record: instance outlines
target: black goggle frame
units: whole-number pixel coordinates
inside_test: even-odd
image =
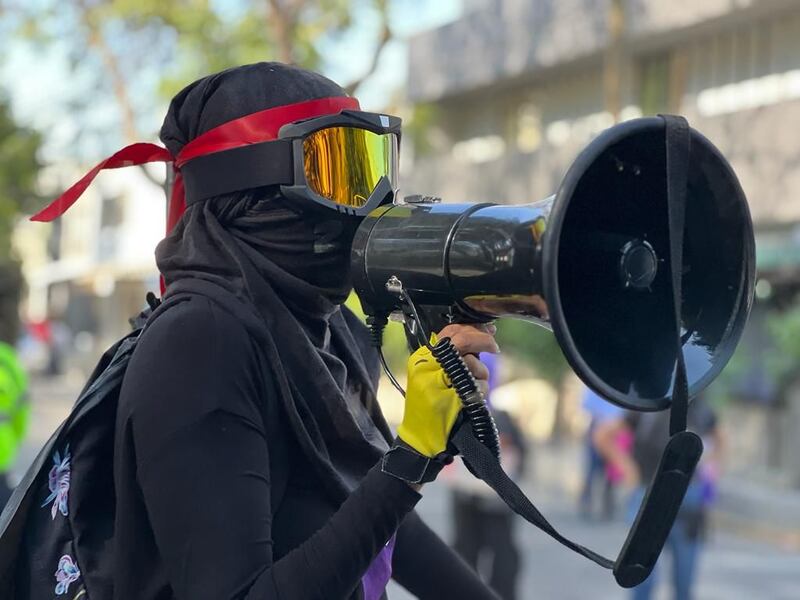
[[[397,190],[387,176],[382,176],[362,207],[352,207],[339,204],[318,194],[309,186],[305,172],[303,141],[315,131],[333,127],[346,127],[359,128],[378,134],[396,134],[399,149],[401,134],[401,118],[395,116],[369,112],[345,110],[340,113],[318,117],[287,124],[280,128],[278,139],[244,146],[197,157],[186,163],[181,170],[184,181],[187,205],[219,195],[266,186],[279,185],[282,194],[308,209],[334,209],[341,213],[354,216],[364,216],[379,206],[392,202]]]

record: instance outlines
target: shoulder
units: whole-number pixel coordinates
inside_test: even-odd
[[[142,348],[156,346],[156,349],[179,348],[192,351],[224,344],[228,348],[250,345],[250,337],[241,321],[230,311],[224,309],[206,297],[198,295],[185,295],[170,305],[159,309],[148,324],[142,334],[138,344],[137,352]]]
[[[232,412],[254,421],[258,421],[257,399],[263,387],[256,348],[242,323],[231,313],[203,296],[192,296],[159,310],[142,333],[126,371],[120,396],[120,417],[131,416],[147,426],[175,428],[184,423],[216,411]]]

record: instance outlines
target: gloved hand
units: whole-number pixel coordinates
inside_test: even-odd
[[[410,356],[408,362],[408,378],[403,421],[398,429],[398,437],[420,454],[432,458],[445,451],[451,431],[461,409],[461,402],[448,380],[442,368],[426,347],[421,347]],[[493,337],[495,330],[493,325],[448,325],[437,335],[432,336],[431,344],[435,345],[437,338],[449,337],[464,359],[485,394],[488,382],[488,369],[478,359],[476,355],[481,352],[497,353],[499,349]]]

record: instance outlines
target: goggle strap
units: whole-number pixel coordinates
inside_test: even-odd
[[[181,169],[185,188],[186,203],[188,204],[224,194],[254,188],[273,185],[291,185],[294,180],[292,148],[292,140],[275,140],[266,142],[244,146],[210,154],[199,156],[186,163]]]

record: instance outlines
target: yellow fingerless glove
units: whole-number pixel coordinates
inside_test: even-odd
[[[398,429],[398,437],[421,454],[432,458],[446,449],[450,433],[461,409],[461,402],[455,390],[450,387],[445,373],[428,348],[424,346],[412,353],[408,361],[408,377],[403,420]],[[433,334],[431,340],[432,345],[436,343],[436,338]]]

